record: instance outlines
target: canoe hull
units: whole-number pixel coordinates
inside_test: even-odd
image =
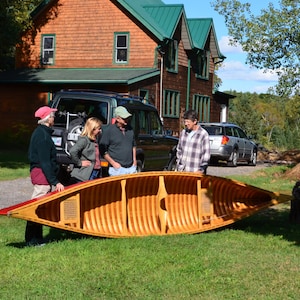
[[[86,182],[72,186],[59,193],[54,192],[11,210],[6,209],[10,216],[32,221],[52,227],[90,235],[105,237],[126,237],[156,235],[189,234],[202,232],[226,226],[238,220],[253,214],[263,209],[273,205],[291,200],[291,196],[271,192],[247,185],[243,183],[219,177],[201,175],[192,173],[170,172],[146,172],[129,175],[104,178]]]

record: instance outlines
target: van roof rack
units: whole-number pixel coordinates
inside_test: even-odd
[[[121,93],[112,91],[93,89],[63,89],[60,91],[73,92],[71,91],[81,92],[92,93],[96,93],[108,95],[115,96],[116,98],[131,99],[142,101],[144,100],[143,97],[129,94],[127,93]]]

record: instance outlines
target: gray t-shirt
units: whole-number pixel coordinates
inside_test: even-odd
[[[136,144],[134,136],[134,132],[131,126],[126,126],[125,131],[120,130],[120,129],[115,123],[104,130],[103,134],[100,141],[100,150],[102,157],[107,152],[110,156],[113,159],[117,162],[123,167],[128,167],[132,166],[133,162],[133,147],[136,147]]]

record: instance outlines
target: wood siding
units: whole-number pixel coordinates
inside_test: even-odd
[[[19,54],[17,67],[41,67],[40,63],[41,51],[41,39],[44,34],[51,34],[55,35],[55,50],[54,65],[46,67],[53,68],[85,68],[144,67],[153,67],[154,63],[156,43],[139,26],[137,20],[132,20],[123,12],[109,0],[104,1],[94,0],[85,1],[79,0],[60,0],[54,12],[49,15],[49,13],[41,15],[36,21],[37,32],[30,32],[31,38],[27,36],[23,38],[23,47]],[[129,64],[114,64],[113,60],[114,56],[114,32],[129,32]],[[43,20],[48,19],[46,23]]]

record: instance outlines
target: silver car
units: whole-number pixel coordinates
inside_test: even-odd
[[[209,133],[210,141],[211,163],[216,163],[219,161],[226,161],[228,165],[236,167],[239,162],[246,162],[250,165],[255,166],[257,161],[257,146],[246,134],[240,127],[234,124],[230,123],[200,123],[201,127],[202,127]]]

